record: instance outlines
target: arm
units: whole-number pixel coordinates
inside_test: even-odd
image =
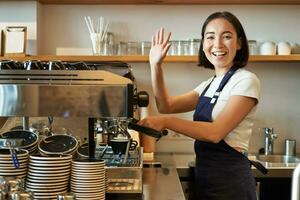
[[[199,96],[195,91],[192,91],[182,95],[178,96],[170,96],[166,85],[164,79],[163,72],[162,63],[171,45],[169,41],[170,37],[171,37],[171,33],[168,34],[166,38],[164,38],[164,29],[162,28],[156,32],[155,36],[152,37],[152,45],[149,57],[149,60],[151,68],[151,75],[152,85],[157,107],[160,113],[176,113],[185,112],[193,110],[196,106]]]
[[[173,117],[150,117],[140,121],[140,124],[148,126],[158,130],[169,129],[187,136],[198,140],[212,142],[217,143],[228,135],[247,115],[256,104],[257,100],[254,98],[243,96],[231,96],[227,104],[223,110],[213,122],[208,122],[190,121],[177,118]]]

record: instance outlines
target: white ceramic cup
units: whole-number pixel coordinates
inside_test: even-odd
[[[280,55],[290,55],[291,53],[291,45],[287,42],[281,42],[277,43],[277,54]]]
[[[300,45],[297,43],[292,43],[291,46],[291,54],[300,54]]]
[[[260,54],[263,55],[276,55],[276,47],[275,43],[270,41],[265,41],[267,42],[263,42],[260,46]]]

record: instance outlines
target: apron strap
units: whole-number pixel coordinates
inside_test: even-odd
[[[251,165],[252,165],[257,169],[263,174],[266,175],[268,173],[268,169],[265,168],[261,163],[257,161],[249,160]]]
[[[230,69],[225,75],[220,84],[218,88],[215,92],[210,102],[214,106],[216,103],[220,95],[220,94],[225,86],[226,84],[232,76],[236,71],[238,68],[234,66],[230,68]]]
[[[205,95],[206,92],[215,78],[217,76],[215,75],[210,82],[206,87],[203,92],[202,92],[200,96],[201,96],[201,97]]]

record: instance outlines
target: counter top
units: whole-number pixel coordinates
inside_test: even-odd
[[[173,158],[170,154],[155,155],[155,162],[161,163],[161,168],[143,168],[143,192],[144,200],[161,200],[165,199],[172,200],[185,200],[184,194],[181,185],[179,178]]]
[[[150,167],[148,168],[143,168],[143,192],[142,197],[136,198],[125,198],[123,197],[119,198],[113,197],[114,200],[120,199],[125,200],[133,199],[154,200],[161,200],[165,199],[172,200],[185,200],[184,192],[181,186],[180,178],[189,176],[189,167],[194,164],[195,156],[193,153],[156,153],[153,160],[149,161],[144,161],[144,163],[148,163]],[[268,175],[264,175],[257,170],[256,168],[252,167],[252,171],[255,177],[258,178],[287,177],[291,177],[294,169],[297,164],[281,164],[279,163],[270,165],[270,163],[266,163],[262,162],[262,163],[269,171]],[[151,165],[151,163],[155,163],[155,165]],[[159,167],[155,167],[156,164]]]
[[[262,162],[260,161],[261,164],[269,170],[267,171],[269,171],[267,175],[264,175],[254,167],[252,165],[252,169],[253,175],[257,178],[263,178],[284,177],[292,177],[293,170],[294,170],[297,165],[297,163],[274,163]],[[170,153],[169,156],[171,156],[177,169],[179,176],[182,177],[188,176],[188,172],[189,166],[195,166],[195,155],[192,153]],[[248,157],[251,159],[255,158],[255,155],[252,155]]]

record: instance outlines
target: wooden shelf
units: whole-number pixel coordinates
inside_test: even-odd
[[[37,56],[15,57],[0,57],[0,60],[7,60],[9,59],[21,61],[30,60],[36,60],[47,61],[51,60],[72,61],[92,61],[90,62],[97,61],[120,61],[127,62],[144,63],[148,62],[148,56],[142,56],[136,55],[138,56],[87,56],[84,55],[80,56],[65,56],[45,55],[37,55]],[[296,54],[292,55],[282,55],[266,56],[260,55],[250,56],[249,61],[252,62],[299,62],[300,60],[300,54]],[[198,56],[167,56],[164,62],[198,62]]]
[[[180,4],[186,4],[184,5],[191,4],[300,4],[300,0],[36,0],[39,2],[45,4],[171,4],[169,5],[173,4],[177,5]]]

